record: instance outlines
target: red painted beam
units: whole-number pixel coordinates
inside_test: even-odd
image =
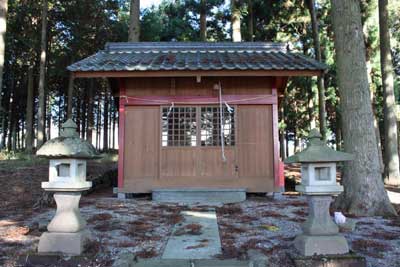
[[[153,96],[127,96],[121,94],[121,99],[125,100],[126,105],[170,105],[173,103],[176,105],[206,104],[219,104],[219,100],[218,96]],[[229,104],[251,104],[256,105],[275,104],[277,105],[278,101],[276,93],[271,95],[223,95],[222,99]]]
[[[119,146],[118,153],[119,157],[118,158],[118,189],[122,189],[124,185],[124,147],[125,129],[125,113],[126,99],[122,97],[120,97],[119,102],[119,127],[118,148]],[[119,78],[118,82],[119,84],[119,95],[121,96],[125,96],[126,94],[125,80],[123,78]]]

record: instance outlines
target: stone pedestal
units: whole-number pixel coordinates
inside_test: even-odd
[[[57,206],[57,210],[55,216],[49,224],[47,228],[48,232],[43,233],[39,240],[38,253],[60,253],[74,255],[80,255],[83,251],[85,243],[89,240],[90,236],[89,232],[84,230],[86,224],[85,220],[81,217],[79,209],[79,201],[81,196],[81,192],[56,192],[54,196]]]
[[[49,224],[47,228],[49,232],[74,233],[80,231],[85,228],[86,224],[85,220],[81,217],[79,207],[79,203],[81,196],[81,192],[55,192],[54,196],[57,206],[57,210],[55,216]]]
[[[294,244],[300,253],[305,256],[311,256],[315,254],[319,255],[340,254],[344,254],[349,252],[347,241],[338,231],[338,227],[332,220],[329,214],[329,208],[332,198],[330,195],[308,195],[309,209],[309,215],[307,220],[302,226],[303,234],[296,237]]]
[[[38,247],[38,253],[59,253],[71,255],[81,255],[84,251],[84,247],[90,239],[90,234],[87,230],[83,230],[75,233],[67,233],[47,232],[43,233],[40,239]]]

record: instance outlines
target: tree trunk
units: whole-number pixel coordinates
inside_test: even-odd
[[[279,130],[280,136],[280,151],[281,159],[284,160],[285,160],[287,155],[286,156],[285,143],[285,129],[281,129]],[[281,105],[279,111],[280,109],[280,118],[281,118],[283,122],[285,118],[284,115],[284,111],[283,100],[280,105]]]
[[[87,107],[88,101],[87,97],[88,93],[86,89],[88,84],[89,83],[85,82],[85,87],[84,94],[82,102],[83,102],[82,107],[82,121],[81,134],[81,138],[84,139],[87,132]]]
[[[380,40],[381,73],[384,98],[383,100],[384,108],[384,129],[385,151],[385,183],[391,185],[396,186],[400,186],[400,171],[398,149],[397,122],[395,109],[396,107],[394,91],[394,73],[391,53],[390,36],[388,25],[389,21],[388,6],[388,0],[379,0],[379,18]]]
[[[111,143],[113,124],[112,126],[113,120],[113,105],[112,96],[110,92],[108,98],[109,100],[109,112],[108,129],[108,147],[109,149],[112,148],[112,141]],[[110,90],[111,93],[111,87],[109,90]]]
[[[319,111],[319,121],[320,131],[324,141],[326,139],[326,115],[325,92],[325,87],[324,76],[323,74],[317,78],[318,91]],[[321,50],[319,35],[319,23],[316,15],[315,8],[314,0],[308,0],[308,6],[311,18],[312,24],[313,39],[314,43],[315,56],[317,61],[322,61]]]
[[[45,138],[45,119],[46,115],[45,104],[45,75],[46,61],[47,39],[47,17],[48,5],[47,0],[43,0],[42,7],[42,18],[41,41],[41,45],[40,68],[39,83],[38,92],[39,96],[38,119],[37,142],[37,147],[39,148],[43,145]]]
[[[130,15],[129,34],[129,38],[128,38],[130,42],[137,42],[139,41],[140,31],[140,0],[131,0],[130,9]]]
[[[117,115],[117,106],[115,98],[113,98],[113,120],[112,137],[112,148],[115,149],[116,149],[115,145],[116,133]]]
[[[286,154],[285,152],[286,157],[287,157],[291,156],[289,154],[289,137],[287,129],[285,132],[285,146]]]
[[[45,104],[47,112],[46,117],[46,121],[45,125],[46,131],[45,140],[50,140],[51,138],[51,120],[52,122],[51,113],[51,98],[49,93],[47,93],[47,97],[46,106]]]
[[[101,118],[101,103],[100,105],[101,99],[99,95],[97,103],[98,102],[96,114],[96,148],[99,149],[100,149],[100,136]]]
[[[342,130],[345,150],[354,155],[354,160],[345,163],[342,178],[344,191],[337,199],[335,203],[337,207],[354,214],[366,216],[381,215],[392,215],[396,213],[388,198],[380,173],[376,136],[373,123],[373,115],[372,111],[365,54],[365,47],[362,29],[360,6],[358,1],[338,0],[332,0],[332,10],[333,28],[335,36],[335,46],[342,116]]]
[[[75,121],[77,125],[77,131],[78,135],[80,135],[81,129],[81,109],[82,107],[80,94],[78,92],[76,101],[77,105],[76,114],[76,119]]]
[[[18,115],[16,111],[16,103],[13,103],[13,108],[12,106],[13,113],[13,117],[11,131],[12,135],[11,142],[11,150],[15,152],[17,151],[17,131]]]
[[[74,84],[74,78],[72,73],[71,72],[69,76],[68,87],[68,100],[67,115],[67,119],[72,119],[73,102]]]
[[[34,86],[33,67],[29,67],[28,72],[28,78],[27,95],[26,116],[26,150],[28,153],[32,153],[33,149],[33,116],[34,110],[33,112],[34,98]]]
[[[253,42],[254,40],[254,19],[253,4],[253,0],[248,0],[248,15],[249,13],[248,25],[249,41]]]
[[[7,115],[5,107],[4,109],[5,105],[2,105],[2,110],[5,111],[1,113],[1,127],[2,135],[0,147],[1,149],[5,148],[6,144],[8,127],[7,120]],[[6,100],[4,100],[4,104],[8,103],[9,94],[6,94]],[[8,111],[8,106],[7,109]]]
[[[13,122],[15,118],[13,110],[13,105],[14,97],[13,90],[13,86],[11,86],[11,91],[9,100],[8,111],[8,125],[7,146],[7,151],[11,151],[12,149],[12,136]]]
[[[92,143],[92,137],[94,125],[94,116],[93,103],[94,99],[93,98],[94,82],[92,78],[89,82],[88,99],[88,105],[87,110],[88,108],[87,115],[87,134],[86,134],[88,142]]]
[[[342,138],[341,121],[341,115],[339,110],[337,108],[336,111],[336,125],[335,130],[336,128],[335,134],[336,144],[336,148],[337,150],[341,150],[342,148]]]
[[[6,28],[8,5],[8,0],[0,0],[0,102],[1,104],[2,102],[3,80],[4,56],[5,56],[5,42]],[[0,104],[0,113],[2,110],[2,105]]]
[[[104,108],[103,117],[104,121],[103,126],[103,150],[106,151],[108,150],[108,116],[109,102],[108,89],[106,89],[104,96]],[[108,84],[108,81],[105,82]]]
[[[206,0],[201,0],[200,3],[200,40],[205,42],[207,39],[207,27],[206,14],[207,16],[206,10],[207,12],[206,5]]]
[[[316,117],[314,113],[315,109],[314,104],[314,95],[313,88],[311,80],[310,81],[307,86],[308,101],[307,106],[308,114],[309,118],[309,122],[310,130],[316,128]],[[307,79],[311,79],[309,78],[304,78]]]
[[[232,41],[235,42],[240,42],[242,41],[241,34],[241,17],[240,10],[238,6],[237,0],[231,0],[231,14],[232,34]]]

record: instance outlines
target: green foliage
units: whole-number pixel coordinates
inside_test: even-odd
[[[199,24],[200,2],[199,0],[182,1],[163,0],[159,6],[146,9],[142,11],[141,32],[141,41],[198,41],[200,28]],[[226,17],[221,13],[224,9],[220,9],[223,2],[222,0],[209,0],[206,5],[207,15],[210,16],[215,16],[215,19],[207,22],[208,26],[212,29],[209,33],[209,40],[224,40],[225,36],[224,26],[226,23]]]

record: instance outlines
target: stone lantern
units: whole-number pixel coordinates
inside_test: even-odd
[[[336,182],[336,166],[337,162],[348,161],[353,159],[351,154],[336,151],[328,147],[321,139],[321,134],[315,129],[310,131],[308,138],[308,145],[306,149],[286,159],[285,163],[289,164],[296,163],[301,163],[301,185],[296,186],[297,191],[307,195],[309,206],[309,215],[306,221],[302,226],[303,233],[295,238],[294,242],[296,247],[303,256],[337,254],[345,254],[349,252],[349,248],[346,239],[338,233],[338,227],[333,221],[329,213],[329,209],[332,197],[339,194],[343,191],[343,187]]]
[[[83,251],[84,244],[88,241],[90,237],[89,232],[85,230],[86,224],[85,220],[81,217],[79,209],[79,203],[82,192],[91,188],[92,182],[86,181],[86,159],[98,158],[98,154],[94,147],[88,142],[79,138],[77,131],[76,133],[77,126],[73,121],[69,119],[62,126],[62,131],[59,137],[50,140],[43,145],[37,152],[38,156],[49,158],[49,182],[42,182],[42,188],[47,191],[53,191],[57,207],[56,214],[47,227],[48,232],[43,233],[39,240],[38,253],[60,253],[74,255],[80,255]]]

